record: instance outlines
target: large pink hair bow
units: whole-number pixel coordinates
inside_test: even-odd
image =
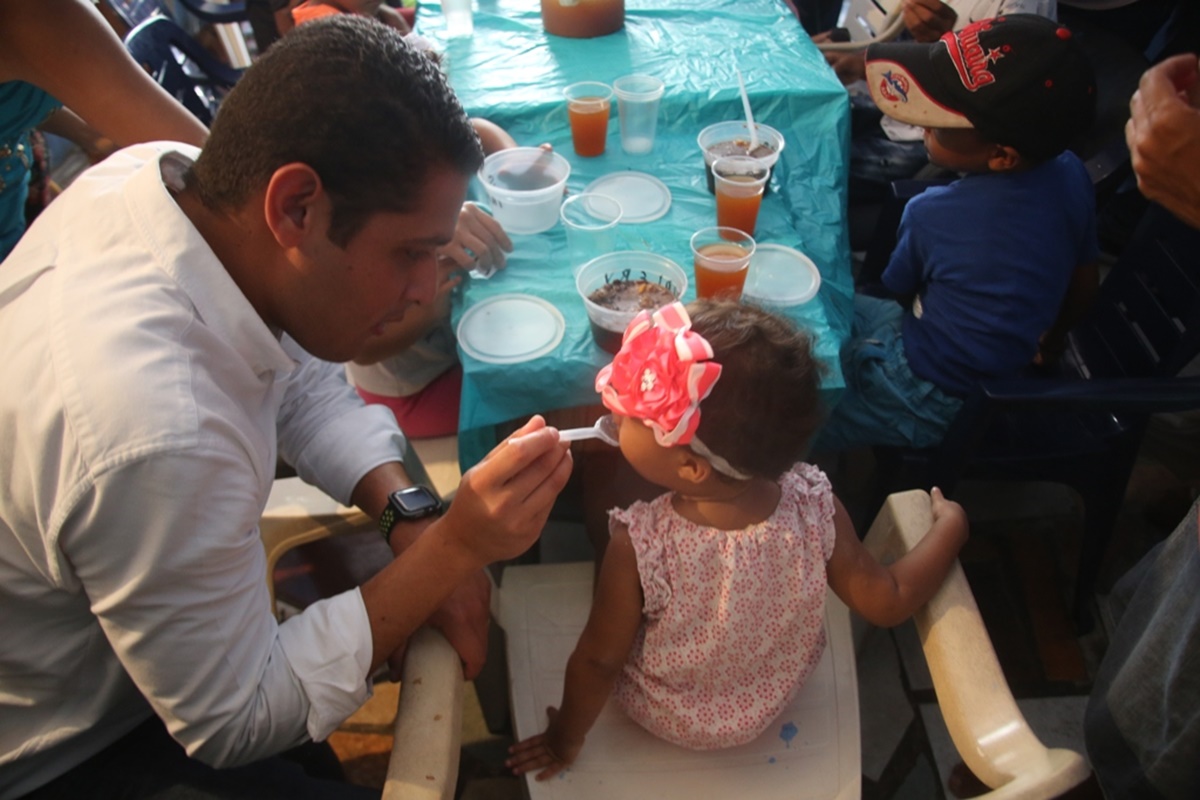
[[[653,429],[657,443],[664,446],[685,445],[692,441],[700,420],[699,403],[708,395],[721,373],[721,366],[712,360],[714,351],[704,338],[690,329],[691,321],[682,303],[676,302],[652,312],[642,311],[634,318],[625,331],[620,349],[610,365],[603,368],[597,376],[595,386],[605,406],[617,414],[643,420]]]

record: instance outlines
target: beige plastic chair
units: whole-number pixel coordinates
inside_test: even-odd
[[[694,752],[658,740],[633,723],[611,703],[602,712],[577,763],[557,779],[540,783],[527,778],[530,799],[553,798],[795,798],[858,798],[862,789],[854,655],[847,609],[831,593],[825,615],[829,645],[816,671],[796,700],[756,742],[722,751]],[[983,798],[1053,798],[1086,779],[1090,772],[1081,754],[1045,747],[1027,725],[1008,688],[963,572],[957,563],[940,591],[915,617],[942,713],[961,758],[993,790]],[[498,614],[507,637],[514,723],[517,737],[533,735],[544,727],[546,706],[559,704],[565,663],[586,620],[590,605],[592,564],[512,566],[504,572]],[[884,557],[907,551],[927,532],[931,519],[929,495],[920,490],[891,495],[867,535],[868,548]]]
[[[859,51],[874,42],[889,41],[899,35],[904,29],[903,21],[900,13],[903,0],[851,0],[842,21],[842,26],[849,31],[850,41],[844,42],[817,42],[817,47],[824,51]],[[952,6],[955,0],[942,0]]]
[[[383,796],[384,800],[450,800],[454,797],[460,751],[464,681],[459,655],[439,632],[421,628],[409,641],[401,676],[398,709],[393,728],[393,744]],[[293,547],[330,536],[375,529],[374,521],[357,509],[344,506],[295,477],[276,481],[259,527],[267,559],[267,579],[273,610],[275,601],[273,575],[278,559]],[[429,481],[428,474],[411,449],[405,457],[406,468],[413,480]],[[457,471],[457,466],[431,464],[431,471],[444,475]]]

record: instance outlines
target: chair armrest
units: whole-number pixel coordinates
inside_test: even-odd
[[[266,557],[266,575],[272,608],[275,612],[275,590],[273,577],[277,563],[286,552],[300,545],[328,537],[356,532],[376,526],[370,517],[357,509],[343,506],[316,488],[295,477],[276,480],[259,526]]]
[[[441,633],[429,628],[421,628],[409,640],[402,673],[398,711],[393,730],[393,745],[382,800],[452,800],[455,792],[460,752],[464,683],[460,657]]]
[[[980,382],[980,390],[989,401],[1009,409],[1038,407],[1050,410],[1082,410],[1155,413],[1200,408],[1200,377],[1170,377],[1151,378],[1117,378],[1086,380],[1027,379],[985,380]]]
[[[956,561],[949,575],[929,603],[913,615],[932,677],[941,713],[960,756],[973,773],[993,790],[982,798],[1053,798],[1085,780],[1091,772],[1083,756],[1071,750],[1046,748],[1028,726],[1011,693],[960,564]],[[863,543],[874,556],[883,560],[910,551],[929,529],[933,520],[929,496],[922,490],[890,494]]]

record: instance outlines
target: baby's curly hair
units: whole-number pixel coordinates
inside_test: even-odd
[[[705,445],[736,468],[751,475],[774,480],[804,456],[810,440],[823,419],[818,387],[826,369],[813,357],[811,338],[788,320],[757,306],[730,300],[697,300],[686,306],[694,330],[708,340],[714,351],[714,359],[723,370],[711,393],[701,402],[701,419],[696,435]]]

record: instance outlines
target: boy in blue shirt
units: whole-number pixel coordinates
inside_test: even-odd
[[[899,227],[897,244],[881,281],[901,302],[857,295],[851,335],[841,354],[847,389],[813,448],[817,453],[870,444],[924,447],[936,446],[979,378],[1016,375],[1033,362],[1051,362],[1062,350],[1067,332],[1090,302],[1097,285],[1097,244],[1092,184],[1082,162],[1065,148],[1090,125],[1094,113],[1095,85],[1091,67],[1065,27],[1036,15],[1010,15],[976,23],[931,43],[875,44],[866,51],[867,82],[873,98],[887,116],[926,128],[924,140],[931,162],[964,174],[948,186],[931,188],[909,202]]]

